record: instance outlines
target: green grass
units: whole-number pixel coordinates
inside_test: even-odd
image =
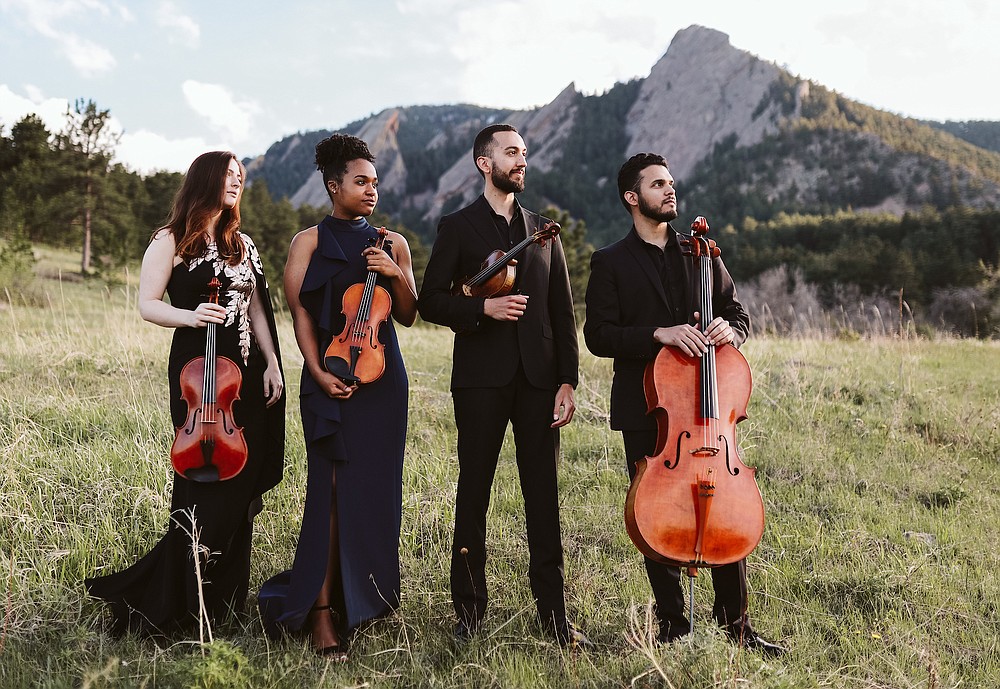
[[[625,534],[621,511],[627,486],[620,436],[607,428],[610,363],[583,352],[578,416],[564,434],[560,478],[568,606],[597,646],[594,652],[570,655],[537,633],[527,580],[527,546],[511,441],[504,446],[489,519],[491,607],[483,635],[462,649],[453,646],[447,572],[457,466],[450,394],[450,331],[425,326],[399,330],[411,382],[410,427],[405,465],[402,537],[403,601],[398,614],[360,629],[350,664],[337,667],[312,654],[304,640],[268,641],[255,614],[214,630],[216,642],[202,647],[194,639],[162,648],[142,639],[113,640],[103,632],[103,608],[84,594],[83,577],[129,565],[158,539],[166,524],[170,471],[165,369],[170,332],[139,320],[132,277],[125,276],[113,287],[58,279],[61,258],[43,255],[37,287],[45,296],[41,306],[0,304],[0,608],[0,687],[305,687],[994,687],[1000,685],[1000,555],[995,545],[1000,512],[1000,345],[954,340],[750,340],[743,350],[755,374],[749,419],[738,427],[744,462],[757,467],[767,518],[765,536],[749,560],[751,613],[758,629],[792,649],[775,661],[731,647],[710,623],[711,577],[696,579],[696,631],[688,641],[661,648],[649,643],[649,590],[639,556]],[[291,564],[305,491],[304,451],[296,403],[300,360],[287,317],[279,320],[290,394],[286,478],[267,498],[256,527],[251,587]]]

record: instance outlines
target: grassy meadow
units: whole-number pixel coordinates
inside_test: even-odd
[[[596,645],[593,652],[568,654],[536,631],[527,580],[527,547],[512,442],[504,446],[489,519],[491,609],[482,636],[462,648],[452,644],[448,565],[457,466],[449,382],[451,332],[424,325],[399,331],[411,385],[401,544],[403,599],[399,613],[359,629],[348,665],[334,665],[312,653],[305,639],[267,640],[253,605],[245,618],[214,629],[211,644],[193,638],[162,647],[132,636],[118,641],[105,634],[103,607],[86,596],[82,578],[128,565],[152,546],[166,527],[172,435],[166,407],[166,358],[171,331],[142,322],[136,311],[135,275],[111,283],[69,279],[76,257],[44,253],[32,298],[0,305],[0,687],[669,687],[983,688],[1000,686],[1000,548],[996,547],[1000,509],[1000,346],[996,342],[912,339],[751,339],[743,349],[756,378],[748,419],[738,427],[744,462],[757,468],[768,521],[763,540],[749,560],[750,612],[758,630],[790,648],[787,656],[771,660],[728,644],[711,622],[712,590],[707,571],[695,580],[695,633],[667,647],[651,643],[649,588],[638,553],[627,538],[621,516],[627,484],[620,436],[607,428],[611,365],[583,350],[577,417],[563,434],[560,479],[568,607]],[[279,316],[289,395],[286,473],[257,518],[251,589],[292,561],[305,490],[304,452],[296,402],[300,361],[287,315]]]

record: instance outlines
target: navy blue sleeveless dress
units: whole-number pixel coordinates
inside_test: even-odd
[[[258,252],[248,236],[242,235],[246,251],[242,261],[234,267],[221,259],[214,244],[210,244],[204,256],[174,267],[167,288],[172,306],[192,310],[207,299],[208,283],[215,276],[221,281],[220,302],[228,310],[224,325],[217,326],[217,353],[234,361],[242,372],[242,386],[233,410],[236,423],[243,427],[248,453],[247,465],[236,477],[223,481],[201,484],[173,474],[170,517],[164,537],[145,555],[124,571],[85,580],[89,594],[108,602],[113,617],[112,633],[129,631],[157,636],[181,634],[197,625],[202,600],[209,620],[218,621],[245,607],[248,592],[253,518],[262,508],[261,495],[281,481],[284,455],[284,396],[273,407],[266,408],[262,382],[266,363],[252,332],[248,312],[249,302],[256,290],[265,308],[272,342],[279,346],[267,286]],[[175,427],[184,424],[188,407],[181,397],[180,374],[184,364],[205,353],[206,328],[177,328],[174,332],[168,363],[171,417]],[[200,566],[201,589],[192,554],[191,532],[197,526],[203,557]],[[169,465],[169,456],[163,456],[165,470]]]
[[[400,600],[399,544],[402,492],[402,466],[407,424],[408,381],[391,317],[381,326],[379,337],[384,346],[385,371],[377,381],[361,385],[347,401],[327,397],[303,366],[300,401],[308,464],[307,493],[299,540],[292,569],[274,576],[262,585],[258,600],[266,631],[272,636],[301,629],[323,583],[328,560],[332,486],[335,470],[341,569],[348,630],[395,610]],[[327,216],[318,226],[318,243],[303,280],[299,298],[317,326],[322,354],[334,334],[343,331],[342,297],[348,286],[365,281],[367,271],[362,252],[376,232],[365,219],[346,221]],[[390,288],[382,275],[378,277],[384,288]]]

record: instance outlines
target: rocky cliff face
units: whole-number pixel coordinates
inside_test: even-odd
[[[381,193],[389,192],[404,193],[406,188],[407,169],[399,150],[397,138],[400,114],[398,109],[389,109],[368,120],[356,134],[366,142],[377,161],[380,189]],[[329,198],[323,183],[321,174],[317,171],[307,177],[306,181],[290,199],[294,206],[308,205],[323,207],[329,203]]]
[[[767,134],[775,131],[780,117],[774,104],[755,116],[756,108],[780,74],[779,68],[731,46],[727,34],[695,25],[677,33],[666,52],[643,82],[639,95],[628,116],[626,130],[629,136],[627,156],[640,152],[656,152],[667,157],[674,178],[683,179],[715,144],[735,133],[739,146],[756,144]]]
[[[549,171],[561,155],[562,145],[572,128],[577,102],[580,96],[571,82],[552,102],[537,110],[513,112],[506,121],[517,129],[524,140],[529,152],[528,171],[525,177],[530,181],[531,170]],[[472,202],[483,191],[483,181],[472,160],[471,151],[476,132],[469,135],[467,154],[455,162],[443,175],[423,217],[426,223],[434,223],[440,217],[443,209],[460,207]]]
[[[482,190],[482,181],[470,157],[475,132],[491,122],[508,121],[520,131],[529,149],[526,197],[530,205],[553,204],[586,221],[591,238],[599,245],[620,233],[623,216],[614,192],[614,177],[623,160],[639,151],[663,153],[683,189],[682,210],[686,200],[735,224],[747,216],[763,220],[778,212],[827,213],[842,209],[906,212],[926,204],[983,206],[1000,202],[1000,155],[963,144],[913,122],[851,102],[817,84],[795,78],[773,64],[732,46],[726,33],[695,25],[679,32],[646,78],[613,87],[603,95],[583,96],[570,83],[549,105],[527,111],[507,111],[468,105],[420,106],[391,109],[344,129],[366,140],[376,157],[384,200],[379,209],[396,215],[418,232],[430,237],[440,216],[472,201]],[[249,177],[266,179],[273,193],[289,196],[293,204],[325,207],[329,200],[312,162],[314,144],[330,132],[307,132],[280,141],[249,166]],[[920,140],[917,146],[907,146],[907,139]]]

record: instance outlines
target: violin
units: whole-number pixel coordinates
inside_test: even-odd
[[[537,242],[542,244],[560,233],[561,226],[553,221],[549,221],[542,228],[530,235],[506,252],[499,250],[492,251],[483,263],[479,272],[458,282],[452,289],[452,295],[490,298],[508,295],[513,288],[516,278],[517,257],[530,245]]]
[[[656,561],[689,568],[689,576],[695,576],[697,567],[713,567],[736,562],[746,557],[760,542],[764,527],[764,508],[754,469],[742,464],[735,433],[737,423],[747,418],[746,410],[752,386],[751,370],[744,357],[732,344],[710,345],[702,357],[688,356],[673,346],[664,346],[645,370],[644,385],[648,408],[657,418],[658,435],[654,456],[640,460],[626,500],[625,521],[630,538],[643,554]],[[715,242],[705,237],[709,223],[700,215],[692,225],[692,237],[681,241],[682,252],[695,259],[694,277],[702,330],[712,321],[712,259],[721,255]]]
[[[238,399],[242,381],[241,370],[231,359],[216,354],[216,323],[207,323],[205,354],[191,360],[181,369],[180,380],[181,392],[188,409],[185,421],[177,430],[171,450],[172,465],[177,474],[197,482],[211,482],[227,480],[239,474],[247,462],[248,451],[242,428],[236,425],[233,416],[233,403]],[[216,276],[209,283],[209,302],[218,305],[221,283]]]
[[[323,362],[326,370],[350,385],[374,382],[383,374],[385,367],[383,346],[378,337],[378,330],[391,313],[392,303],[388,291],[376,284],[378,272],[369,269],[364,283],[353,284],[345,291],[342,301],[342,312],[347,319],[343,331],[334,337],[325,352]],[[377,235],[368,242],[377,249],[388,251],[392,245],[385,226],[377,229]]]

